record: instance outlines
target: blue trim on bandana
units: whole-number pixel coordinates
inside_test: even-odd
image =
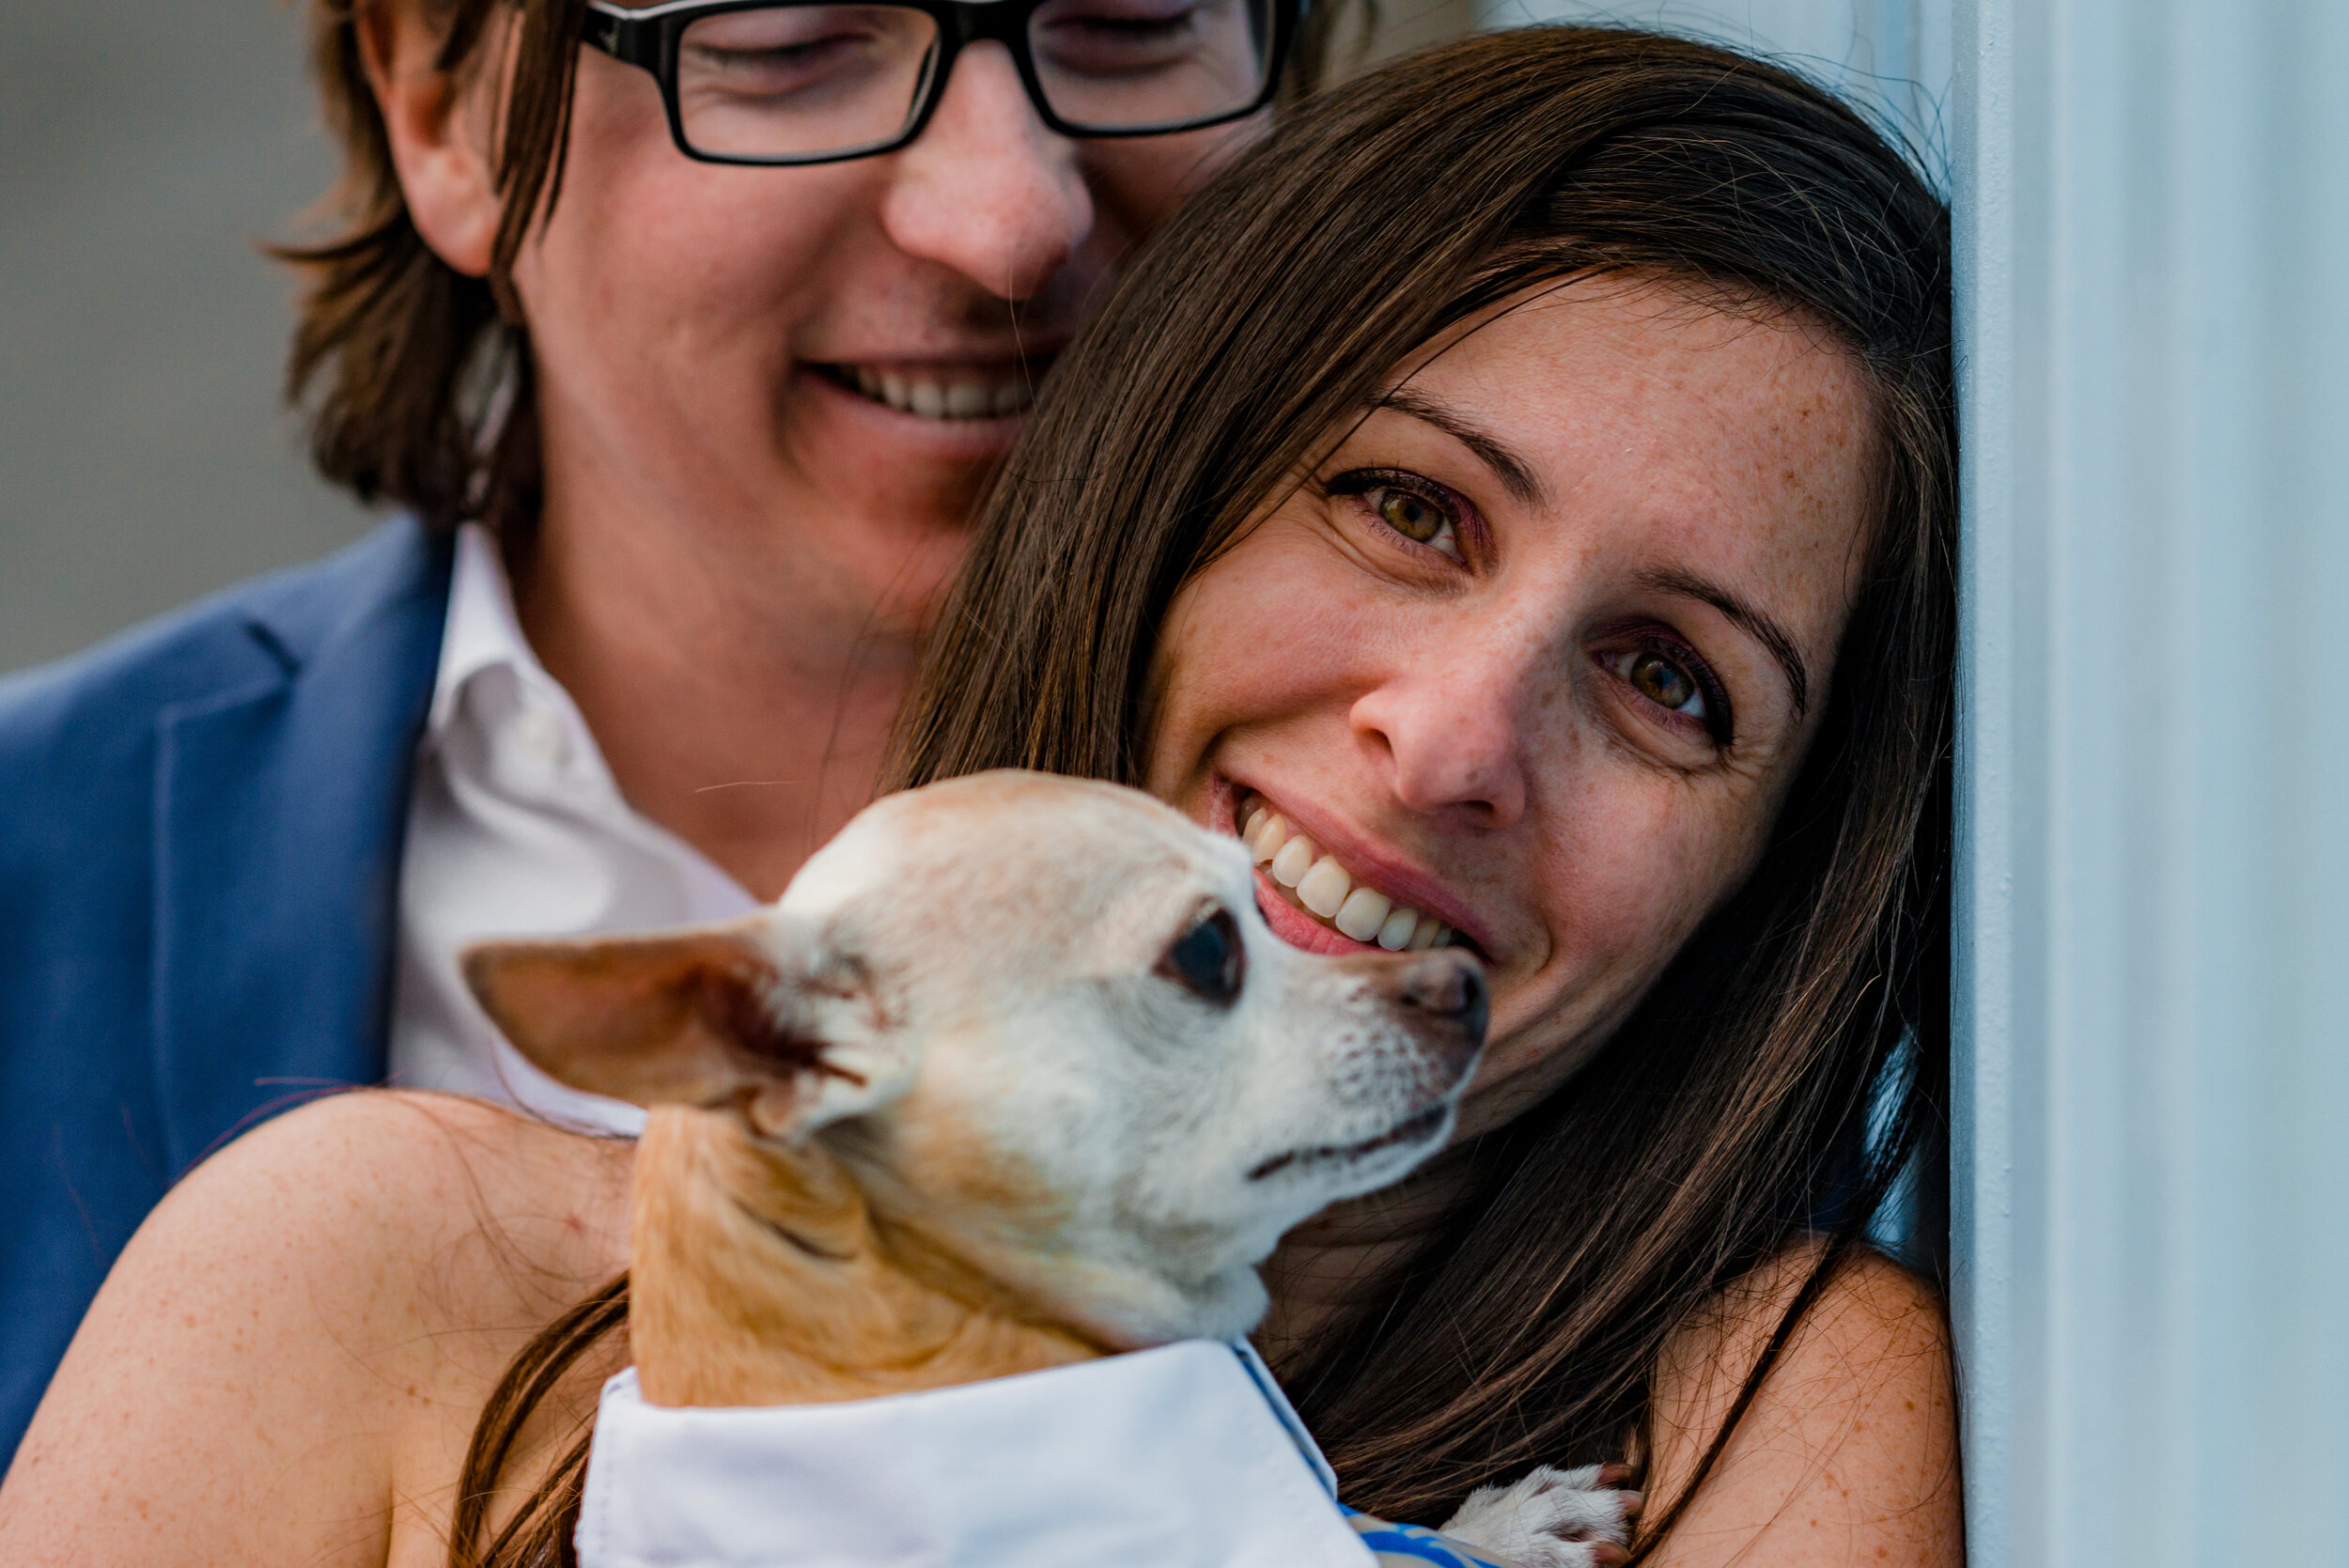
[[[1417,1564],[1430,1564],[1437,1568],[1512,1568],[1508,1564],[1482,1556],[1466,1545],[1420,1527],[1384,1521],[1341,1503],[1341,1511],[1383,1568],[1410,1568]]]

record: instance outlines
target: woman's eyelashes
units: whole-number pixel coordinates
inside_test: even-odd
[[[1361,505],[1376,524],[1414,545],[1435,551],[1465,565],[1467,558],[1463,536],[1474,531],[1473,507],[1446,487],[1405,470],[1361,469],[1336,474],[1322,486],[1327,496],[1351,498]]]
[[[1682,644],[1652,636],[1625,645],[1598,651],[1595,661],[1629,687],[1636,695],[1682,724],[1699,726],[1717,748],[1727,749],[1734,737],[1733,709],[1726,691],[1705,660]]]

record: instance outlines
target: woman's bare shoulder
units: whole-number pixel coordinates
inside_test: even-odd
[[[1840,1259],[1795,1328],[1718,1462],[1653,1562],[1679,1567],[1736,1560],[1768,1568],[1865,1562],[1896,1568],[1953,1568],[1963,1560],[1954,1384],[1948,1318],[1940,1296],[1928,1282],[1880,1254],[1865,1250]],[[1824,1256],[1822,1244],[1811,1242],[1790,1249],[1750,1273],[1669,1345],[1657,1379],[1650,1475],[1651,1518],[1679,1495],[1782,1320]]]
[[[630,1142],[576,1135],[485,1102],[439,1094],[378,1090],[331,1095],[262,1125],[195,1168],[162,1203],[124,1255],[127,1266],[142,1250],[176,1253],[192,1245],[207,1257],[236,1261],[248,1287],[267,1287],[275,1269],[290,1268],[326,1300],[347,1297],[355,1305],[395,1305],[438,1317],[497,1318],[506,1292],[535,1293],[541,1279],[555,1278],[561,1293],[622,1267]]]
[[[134,1235],[84,1322],[0,1494],[0,1559],[110,1561],[338,1560],[381,1562],[396,1495],[408,1491],[419,1457],[460,1447],[490,1385],[531,1332],[624,1265],[629,1145],[574,1136],[476,1102],[423,1094],[365,1091],[319,1101],[269,1123],[226,1146],[179,1183]]]

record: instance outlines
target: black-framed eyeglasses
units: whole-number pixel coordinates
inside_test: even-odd
[[[914,140],[937,107],[960,48],[988,39],[1004,45],[1042,121],[1056,133],[1082,138],[1147,136],[1206,127],[1250,116],[1270,101],[1301,0],[893,0],[884,4],[843,4],[823,0],[683,0],[635,10],[590,0],[583,41],[659,80],[675,144],[689,157],[710,163],[784,165],[833,162],[890,152]]]

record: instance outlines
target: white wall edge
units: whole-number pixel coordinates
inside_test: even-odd
[[[1955,214],[1957,365],[1962,413],[1961,622],[1954,872],[1952,894],[1952,1304],[1960,1371],[1968,1559],[1974,1568],[2007,1568],[2015,1560],[2011,1461],[2015,1166],[2013,1056],[2015,967],[2015,486],[2014,464],[2015,208],[2013,0],[1956,0],[1951,18],[1954,76],[1951,189]]]

